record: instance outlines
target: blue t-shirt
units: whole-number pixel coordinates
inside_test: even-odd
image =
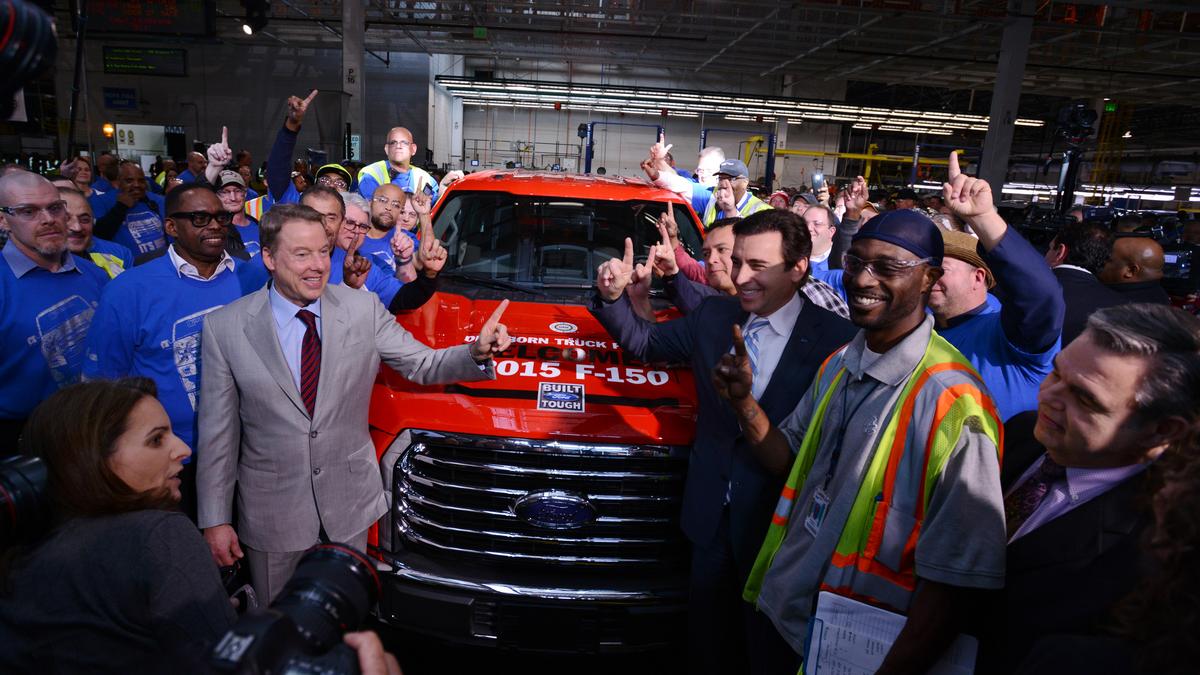
[[[248,254],[253,258],[258,256],[261,251],[259,224],[251,217],[248,224],[243,226],[239,225],[235,226],[240,236]]]
[[[134,256],[128,247],[116,243],[102,238],[93,237],[91,246],[89,252],[99,253],[113,256],[121,260],[125,270],[132,268],[134,263]]]
[[[936,330],[939,334],[959,350],[979,372],[994,400],[1002,419],[1007,420],[1017,413],[1036,409],[1039,386],[1052,367],[1053,358],[1060,350],[1060,342],[1056,341],[1052,348],[1038,354],[1027,353],[1011,343],[1006,337],[1001,324],[1001,302],[989,293],[985,304],[970,316],[958,317],[953,326]]]
[[[395,259],[392,251],[391,242],[394,230],[388,232],[386,236],[376,239],[365,236],[358,250],[359,254],[371,260],[373,268],[380,267],[390,275],[395,275]]]
[[[108,276],[103,270],[80,257],[69,254],[63,269],[55,274],[37,266],[14,246],[10,239],[0,256],[0,419],[15,420],[27,417],[35,406],[59,388],[78,381],[84,361],[85,340]]]
[[[185,185],[196,181],[197,178],[189,169],[185,169],[185,170],[177,174],[177,178]]]
[[[112,207],[116,202],[116,191],[112,190],[105,192],[99,191],[94,183],[93,188],[93,192],[87,199],[93,212],[93,217],[98,220],[104,216]]]
[[[713,196],[713,187],[703,185],[695,181],[692,185],[692,192],[691,201],[694,211],[698,214],[703,214]]]
[[[137,256],[157,251],[166,247],[167,243],[164,232],[162,215],[165,208],[164,197],[147,192],[146,199],[138,202],[127,212],[124,221],[115,234],[113,241],[127,247]]]
[[[263,288],[270,279],[270,275],[259,255],[237,266],[237,274],[242,294],[247,295]],[[396,294],[403,285],[401,281],[372,264],[363,287],[376,294],[385,306],[389,305]],[[339,248],[335,248],[331,255],[329,284],[342,284],[343,274],[346,252]]]
[[[412,178],[415,172],[411,170],[404,172],[395,171],[389,168],[389,172],[392,176],[391,183],[398,186],[406,193],[411,195],[414,191]],[[374,177],[366,174],[360,174],[358,189],[360,195],[369,200],[373,199],[373,195],[379,184]],[[431,204],[436,204],[440,196],[440,186],[430,175],[429,179],[421,178],[428,182],[420,187],[424,190],[427,186],[430,190]]]
[[[810,261],[810,268],[812,277],[824,282],[832,287],[843,299],[848,301],[843,279],[843,270],[839,269],[830,269],[828,258],[819,262]]]
[[[231,270],[220,271],[215,278],[203,282],[179,275],[168,253],[128,271],[113,280],[104,290],[87,341],[87,359],[83,368],[84,376],[91,379],[139,376],[152,379],[157,385],[159,398],[171,421],[174,433],[192,448],[196,449],[196,404],[199,393],[201,328],[206,314],[241,297],[237,276]]]

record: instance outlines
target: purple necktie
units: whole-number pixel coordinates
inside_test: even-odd
[[[1010,539],[1036,510],[1048,493],[1053,483],[1065,476],[1066,469],[1046,455],[1037,470],[1023,483],[1008,495],[1004,500],[1007,535]]]
[[[314,413],[321,362],[321,343],[316,324],[316,317],[312,312],[303,309],[298,311],[296,315],[306,326],[306,331],[303,337],[301,357],[300,393],[311,419]]]

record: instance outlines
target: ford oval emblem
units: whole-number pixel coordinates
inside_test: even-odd
[[[567,392],[558,392],[548,391],[543,394],[544,397],[551,400],[560,401],[576,401],[579,399],[578,395]]]
[[[549,324],[549,328],[553,331],[559,333],[576,333],[578,329],[577,325],[567,322],[557,322]]]
[[[584,495],[557,490],[546,490],[529,493],[518,499],[514,504],[514,513],[523,520],[537,527],[560,530],[581,528],[596,519],[596,509]]]

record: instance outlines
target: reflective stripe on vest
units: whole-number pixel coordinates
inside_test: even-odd
[[[365,167],[358,173],[358,181],[361,185],[363,177],[369,176],[375,179],[377,185],[384,185],[392,182],[387,160],[381,160]],[[413,193],[423,190],[426,185],[437,185],[431,175],[416,166],[410,166],[410,186]]]
[[[124,271],[124,261],[120,258],[114,255],[101,253],[92,251],[88,254],[91,261],[106,272],[110,278],[114,278]]]
[[[1001,419],[977,372],[960,353],[934,332],[923,358],[903,388],[879,437],[820,588],[903,612],[907,611],[916,582],[915,551],[923,520],[934,489],[968,419],[992,440],[1000,454],[1004,438]],[[822,427],[833,393],[844,378],[843,348],[826,360],[818,374],[815,391],[822,392],[743,594],[749,603],[756,600],[766,574],[785,537],[795,501],[816,458]],[[968,381],[939,388],[924,387],[934,376],[952,371],[965,375]]]
[[[243,209],[246,214],[257,221],[261,220],[265,210],[264,206],[267,195],[263,195],[246,202]]]
[[[748,193],[748,198],[738,211],[739,217],[745,217],[757,212],[773,208],[767,203],[762,201]],[[714,196],[709,201],[704,211],[702,223],[705,227],[709,226],[718,219],[716,207],[716,201]]]

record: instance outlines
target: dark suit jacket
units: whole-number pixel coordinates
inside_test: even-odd
[[[1039,640],[1066,635],[1095,635],[1101,632],[1115,604],[1135,587],[1145,569],[1140,540],[1144,529],[1152,522],[1152,513],[1144,507],[1147,472],[1142,472],[1095,498],[1010,543],[1007,552],[1006,586],[987,615],[989,627],[983,637],[979,673],[1012,673]],[[1036,410],[1016,415],[1007,422],[1001,481],[1006,492],[1045,450],[1033,437]]]
[[[1058,267],[1052,269],[1062,289],[1065,306],[1065,313],[1062,332],[1062,346],[1064,347],[1084,331],[1088,317],[1096,310],[1125,303],[1127,300],[1101,283],[1093,274],[1078,270]]]
[[[739,425],[730,405],[716,393],[710,374],[722,355],[730,351],[732,344],[731,326],[744,323],[748,316],[735,296],[705,297],[698,307],[685,317],[662,323],[650,323],[635,316],[626,295],[609,305],[596,298],[591,311],[624,349],[647,362],[691,362],[695,377],[699,407],[695,441],[690,456],[681,523],[686,536],[697,545],[713,545],[722,512],[727,485],[731,482],[730,533],[738,571],[748,572],[761,545],[785,478],[769,475],[743,444]],[[852,339],[857,330],[848,321],[806,300],[786,348],[759,403],[774,425],[791,413],[804,395],[821,363],[829,354]]]
[[[1125,303],[1140,303],[1163,304],[1169,305],[1171,302],[1170,297],[1159,281],[1146,281],[1105,285],[1106,287],[1120,295]]]

